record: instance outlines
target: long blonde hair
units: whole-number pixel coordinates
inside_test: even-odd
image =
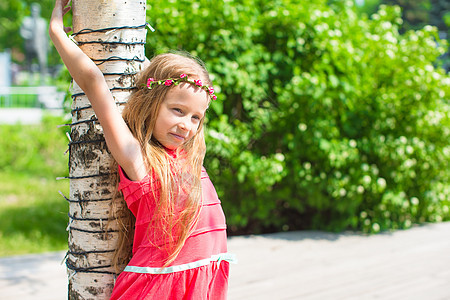
[[[201,120],[196,134],[176,151],[176,159],[169,155],[162,145],[153,138],[153,132],[160,107],[168,92],[173,87],[157,86],[150,90],[145,87],[147,79],[151,77],[157,80],[178,77],[182,74],[186,74],[191,78],[201,79],[205,85],[211,85],[211,80],[202,62],[186,53],[167,53],[156,56],[150,61],[150,65],[141,73],[136,83],[137,89],[130,97],[123,111],[122,115],[135,138],[139,141],[146,166],[154,180],[153,190],[158,189],[154,194],[157,198],[157,204],[152,225],[157,224],[156,228],[149,228],[148,232],[154,232],[150,239],[159,235],[163,237],[162,244],[153,243],[160,248],[164,248],[167,252],[167,258],[163,266],[168,265],[176,259],[186,240],[192,232],[198,219],[202,199],[201,178],[201,170],[206,149],[203,130],[204,119]],[[122,209],[112,209],[120,225],[119,243],[114,256],[114,264],[117,270],[121,270],[129,261],[131,254],[134,226],[135,219],[124,203],[123,197],[116,195],[112,204]]]

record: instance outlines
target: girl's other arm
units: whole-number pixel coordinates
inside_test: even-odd
[[[68,38],[66,32],[70,32],[70,28],[64,27],[63,20],[63,16],[71,9],[67,5],[70,0],[56,0],[49,27],[49,34],[58,52],[72,77],[84,92],[90,101],[95,112],[102,126],[108,147],[116,161],[120,164],[127,174],[132,180],[139,180],[143,178],[147,172],[144,166],[142,154],[139,143],[133,136],[120,114],[102,73],[91,59],[81,51],[82,50]]]

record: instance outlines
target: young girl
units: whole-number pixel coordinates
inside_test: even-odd
[[[69,0],[56,0],[49,28],[50,37],[73,78],[87,95],[102,126],[108,147],[117,163],[120,181],[119,187],[129,208],[135,217],[133,245],[133,256],[124,270],[117,279],[111,299],[226,299],[229,264],[234,258],[227,253],[225,217],[215,190],[202,164],[205,153],[203,126],[206,111],[210,103],[215,97],[207,71],[198,61],[186,56],[174,54],[163,54],[152,59],[136,84],[137,89],[131,96],[121,116],[102,74],[97,67],[65,34],[70,30],[63,25],[63,16],[71,9],[66,6]]]

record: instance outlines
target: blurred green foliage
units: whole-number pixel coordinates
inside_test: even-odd
[[[402,29],[406,31],[412,29],[419,29],[430,23],[430,15],[431,5],[430,0],[417,0],[413,1],[405,0],[382,0],[381,3],[389,5],[397,5],[402,8],[402,14],[401,16],[404,22],[402,24]]]
[[[69,191],[69,180],[55,180],[56,177],[67,176],[68,172],[67,164],[68,156],[64,156],[64,152],[67,148],[68,141],[64,134],[66,127],[57,129],[57,125],[65,123],[62,117],[46,116],[41,124],[31,125],[0,125],[0,256],[49,251],[61,250],[67,248],[67,233],[65,229],[67,222],[68,203],[57,192],[61,191],[67,196]]]
[[[5,172],[26,173],[54,179],[59,176],[67,176],[68,172],[67,163],[67,157],[63,155],[68,143],[65,133],[67,127],[58,128],[57,126],[65,123],[62,117],[56,117],[48,115],[44,117],[41,124],[33,125],[27,125],[17,124],[0,126],[0,171]]]
[[[402,22],[400,8],[384,6],[370,18],[358,15],[352,1],[310,0],[306,6],[303,2],[285,0],[265,1],[181,1],[152,1],[148,8],[149,22],[158,30],[148,35],[148,54],[175,49],[183,49],[201,57],[212,74],[219,99],[210,107],[207,137],[208,151],[205,164],[218,190],[232,232],[255,232],[309,228],[336,230],[354,228],[369,232],[408,227],[417,222],[449,220],[449,195],[450,123],[449,114],[450,78],[437,64],[437,58],[446,50],[447,44],[439,39],[436,29],[430,26],[400,35],[398,29]]]
[[[383,0],[355,0],[355,5],[357,12],[362,13],[363,13],[369,16],[377,12],[379,6]]]
[[[4,51],[6,49],[12,49],[12,57],[15,62],[23,63],[24,59],[24,40],[20,35],[19,30],[23,21],[24,17],[32,15],[30,10],[32,2],[39,3],[41,10],[41,17],[48,21],[50,18],[52,10],[54,6],[54,0],[42,0],[38,1],[34,0],[10,0],[6,1],[0,1],[0,22],[1,26],[0,35],[0,51]],[[49,54],[49,64],[52,65],[59,63],[58,55],[55,49],[51,46]]]

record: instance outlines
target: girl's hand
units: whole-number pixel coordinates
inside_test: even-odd
[[[73,29],[70,27],[65,27],[63,21],[63,17],[71,10],[71,6],[68,6],[70,0],[56,0],[55,4],[50,21],[50,30],[56,30],[63,29],[65,33],[69,33]]]

